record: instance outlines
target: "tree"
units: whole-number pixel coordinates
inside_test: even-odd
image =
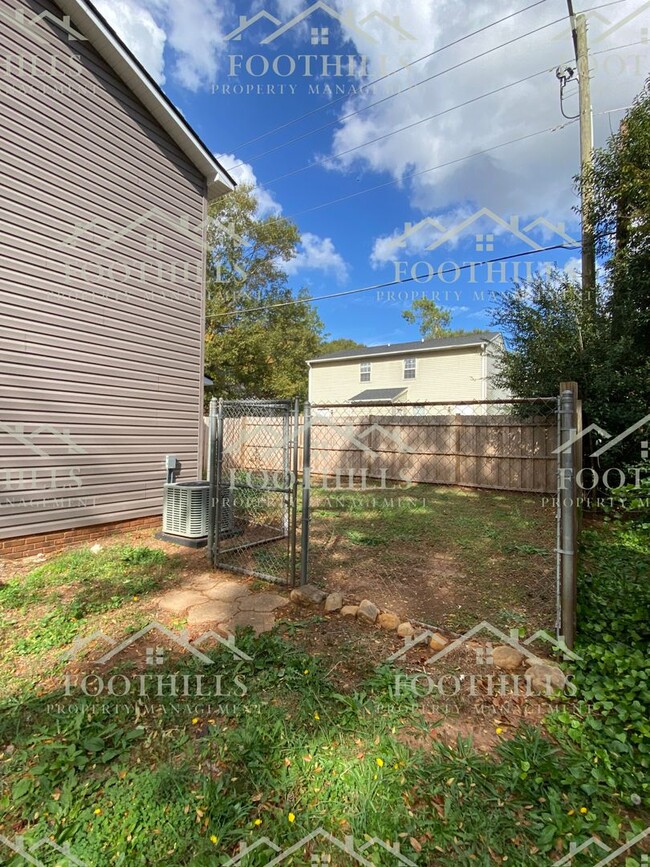
[[[282,266],[294,256],[300,239],[297,227],[284,217],[274,215],[261,218],[257,215],[258,206],[251,185],[241,185],[235,191],[211,204],[208,229],[208,264],[205,369],[214,384],[213,394],[226,397],[306,398],[308,385],[307,359],[319,352],[323,325],[315,310],[302,300],[307,296],[303,290],[294,296],[287,284],[287,275]]]
[[[440,307],[431,299],[423,297],[413,301],[411,308],[403,311],[402,316],[409,324],[417,324],[422,338],[430,339],[446,336],[452,333],[448,327],[451,321],[451,312]]]
[[[336,352],[340,352],[349,350],[365,348],[365,344],[359,343],[349,338],[337,338],[329,340],[323,340],[318,351],[318,355],[332,354]]]
[[[409,309],[403,311],[402,316],[410,324],[418,324],[422,339],[432,339],[444,337],[461,336],[481,333],[482,329],[469,330],[449,328],[452,318],[451,311],[438,306],[433,300],[424,297],[415,300]]]

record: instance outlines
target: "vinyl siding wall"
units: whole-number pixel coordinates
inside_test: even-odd
[[[367,389],[404,387],[408,390],[402,401],[447,401],[479,400],[484,397],[484,365],[480,348],[471,348],[359,359],[354,359],[312,364],[310,372],[310,398],[313,403],[346,403],[354,396]],[[404,357],[416,358],[416,379],[404,380]],[[371,361],[371,378],[369,382],[360,382],[360,365],[362,361]]]
[[[47,18],[30,25],[34,15],[45,11],[61,22],[64,14],[52,3],[0,0],[0,455],[0,539],[151,515],[161,510],[165,454],[174,454],[181,460],[181,479],[196,479],[202,415],[204,269],[202,247],[206,187],[204,178],[86,40],[69,40],[67,31]],[[15,9],[23,10],[28,26],[20,25]]]

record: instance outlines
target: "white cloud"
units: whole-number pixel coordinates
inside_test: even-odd
[[[150,12],[135,0],[95,0],[97,8],[158,84],[162,85],[165,81],[164,68],[164,49],[167,36],[164,29],[158,25]]]
[[[339,282],[345,281],[348,275],[348,269],[344,259],[336,250],[334,244],[330,238],[324,238],[311,233],[303,233],[300,246],[296,256],[283,266],[289,274],[294,275],[300,270],[315,270],[333,274]]]
[[[97,0],[98,9],[159,84],[165,81],[165,48],[172,51],[172,75],[180,85],[194,91],[215,80],[220,57],[225,48],[223,20],[231,6],[226,2],[216,3],[212,0],[183,0],[182,4],[174,0]]]
[[[343,156],[326,165],[345,174],[369,169],[403,181],[412,207],[424,214],[444,212],[461,201],[492,209],[505,218],[517,213],[522,219],[546,215],[554,222],[575,223],[573,177],[578,169],[578,125],[523,141],[404,181],[404,175],[422,171],[495,146],[514,138],[565,123],[559,109],[559,86],[554,73],[555,66],[571,59],[573,47],[566,20],[528,37],[524,33],[563,16],[563,10],[544,4],[452,47],[388,79],[372,93],[350,98],[339,111],[341,116],[511,39],[513,43],[342,122],[333,136],[331,153],[335,154],[452,107],[508,83],[546,69],[540,76]],[[647,62],[648,45],[638,45],[619,51],[601,52],[642,39],[642,7],[637,0],[626,0],[590,17],[596,144],[603,144],[609,134],[609,117],[598,112],[630,103],[642,86]],[[401,26],[418,36],[418,41],[405,43],[387,33],[376,47],[348,32],[359,52],[369,55],[371,79],[399,66],[405,51],[412,60],[521,8],[520,0],[502,0],[496,14],[494,3],[483,0],[426,0],[399,6]],[[390,16],[395,0],[357,0],[354,8],[357,21],[376,10]],[[567,101],[566,113],[575,114],[575,99]],[[347,0],[330,0],[342,12]],[[619,123],[622,114],[611,115],[612,123]],[[386,251],[376,247],[375,255],[380,258]],[[608,28],[619,23],[620,27],[607,35]]]
[[[279,214],[282,210],[280,203],[276,201],[271,192],[267,190],[262,186],[258,184],[256,176],[251,165],[247,163],[240,163],[240,160],[233,154],[215,154],[216,158],[233,177],[236,182],[242,184],[252,184],[258,201],[258,216],[263,217],[273,214]],[[232,169],[231,166],[238,166]]]

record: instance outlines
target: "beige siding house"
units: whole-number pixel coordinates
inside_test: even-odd
[[[508,395],[497,390],[492,383],[498,350],[503,344],[501,335],[495,331],[464,336],[379,346],[343,351],[309,360],[309,398],[313,404],[370,404],[375,403],[394,404],[432,401],[456,404],[465,401],[499,399]]]
[[[3,359],[0,386],[0,553],[12,547],[1,541],[160,514],[166,454],[178,457],[181,479],[197,479],[202,426],[205,229],[208,201],[233,190],[234,182],[89,2],[82,0],[0,0],[0,218],[0,351]]]

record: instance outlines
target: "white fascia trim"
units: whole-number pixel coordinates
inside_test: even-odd
[[[57,5],[71,18],[72,22],[127,85],[203,175],[207,180],[208,200],[212,201],[235,189],[235,185],[211,154],[200,141],[192,129],[170,107],[157,89],[146,77],[94,11],[82,0],[56,0]]]

